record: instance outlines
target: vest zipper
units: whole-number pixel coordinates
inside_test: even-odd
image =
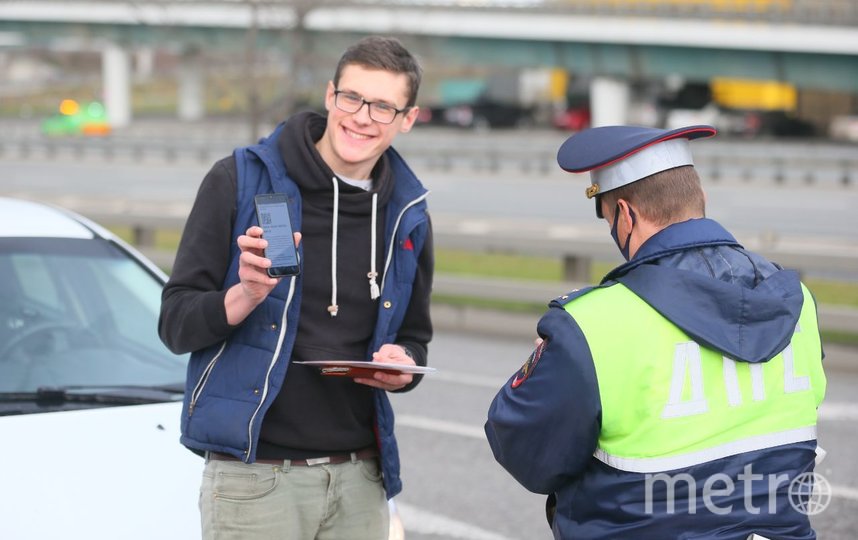
[[[191,395],[191,399],[189,404],[188,417],[192,416],[196,403],[204,388],[208,380],[212,370],[215,364],[223,352],[227,343],[225,339],[217,353],[208,364],[201,375],[194,388]]]
[[[385,262],[380,290],[381,294],[383,294],[385,281],[386,281],[388,267],[392,259],[393,251],[395,244],[396,233],[400,224],[402,218],[408,209],[422,201],[431,193],[427,190],[424,194],[405,205],[397,217],[392,233],[387,256]]]
[[[251,455],[251,451],[254,444],[253,441],[252,427],[257,416],[268,394],[270,377],[273,368],[281,351],[287,328],[287,314],[294,294],[297,277],[293,276],[290,280],[290,287],[285,306],[283,311],[277,345],[274,352],[266,373],[263,391],[258,405],[250,419],[248,426],[248,440],[249,444],[246,450],[246,455],[245,462]]]

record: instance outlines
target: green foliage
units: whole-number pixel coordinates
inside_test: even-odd
[[[480,253],[443,249],[436,249],[435,256],[435,271],[439,273],[506,278],[528,279],[538,281],[562,281],[562,265],[560,260],[551,258],[533,257],[528,257],[504,253]]]
[[[836,331],[821,330],[820,333],[822,339],[823,347],[827,344],[836,344],[843,345],[858,346],[858,333],[852,333]]]
[[[805,279],[805,283],[814,296],[818,304],[822,304],[843,305],[847,306],[858,307],[858,284],[854,283],[814,279]]]

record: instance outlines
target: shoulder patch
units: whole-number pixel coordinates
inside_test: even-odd
[[[519,387],[531,374],[535,369],[538,362],[545,348],[548,344],[548,340],[544,338],[534,350],[516,374],[511,383],[511,387],[514,389]]]

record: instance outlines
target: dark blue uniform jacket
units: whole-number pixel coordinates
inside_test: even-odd
[[[770,511],[767,484],[753,481],[753,506],[744,506],[741,492],[737,493],[730,514],[719,515],[703,510],[699,492],[696,507],[688,508],[693,498],[677,491],[674,512],[645,511],[644,474],[615,469],[593,457],[600,431],[601,405],[596,372],[586,338],[563,304],[592,289],[573,292],[568,299],[556,299],[538,323],[537,333],[548,342],[525,382],[513,389],[514,376],[500,391],[490,406],[485,432],[496,459],[528,490],[549,495],[549,517],[555,539],[657,540],[678,539],[745,540],[752,531],[771,539],[795,540],[816,538],[807,518],[790,505],[786,488],[777,492],[774,512]],[[744,249],[720,224],[708,219],[694,219],[666,227],[643,244],[632,260],[608,273],[599,288],[621,282],[700,344],[713,348],[738,361],[765,362],[783,350],[790,341],[804,301],[797,273],[785,270]],[[813,468],[817,441],[813,440],[708,461],[674,473],[686,473],[695,479],[699,491],[707,478],[719,472],[736,478],[746,464],[753,463],[753,474],[787,474],[791,479]],[[657,490],[667,486],[656,483],[654,499],[666,496]]]

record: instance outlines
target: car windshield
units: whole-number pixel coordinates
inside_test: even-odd
[[[159,386],[180,384],[185,378],[186,358],[169,352],[157,336],[157,324],[162,284],[160,279],[115,245],[102,239],[0,238],[0,393],[31,392],[48,387],[129,386]]]

